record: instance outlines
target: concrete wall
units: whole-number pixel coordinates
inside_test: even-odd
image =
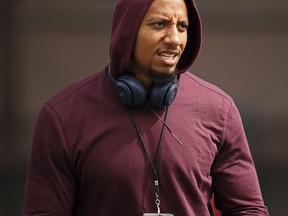
[[[1,34],[0,49],[0,136],[0,215],[20,215],[22,205],[27,164],[33,128],[38,113],[44,101],[71,81],[98,71],[109,62],[109,41],[114,1],[64,0],[59,1],[37,0],[3,0],[0,4],[0,30]],[[288,140],[287,136],[288,128],[288,60],[287,56],[288,44],[288,2],[284,0],[216,0],[197,0],[203,23],[203,45],[200,55],[191,71],[202,78],[219,86],[233,97],[241,113],[262,187],[263,195],[272,215],[285,215],[288,187],[288,174],[287,170],[288,160]]]

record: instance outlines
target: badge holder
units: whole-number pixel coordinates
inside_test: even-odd
[[[145,151],[145,153],[153,170],[155,179],[154,183],[155,189],[155,202],[157,209],[157,213],[144,213],[143,216],[174,216],[174,214],[166,213],[161,213],[160,208],[159,186],[158,175],[158,165],[160,158],[160,148],[164,130],[168,113],[168,108],[167,106],[164,119],[160,136],[157,149],[156,155],[155,165],[152,161],[147,148],[141,135],[140,131],[132,114],[128,108],[127,109],[129,116],[135,128],[138,135],[138,137]]]
[[[156,191],[155,196],[156,196],[155,203],[157,207],[157,213],[144,213],[144,215],[142,216],[174,216],[173,214],[167,213],[161,213],[160,208],[160,200],[158,192],[159,190],[159,183],[157,179],[155,182],[155,187]]]
[[[155,213],[144,213],[144,215],[142,216],[175,216],[173,214],[165,213],[159,213],[161,214]]]

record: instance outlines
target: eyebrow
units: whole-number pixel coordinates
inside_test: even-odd
[[[160,21],[166,23],[170,23],[171,21],[171,19],[164,16],[154,16],[156,17],[152,17],[146,21],[150,23],[151,22],[158,22]],[[183,20],[179,20],[178,23],[185,24],[189,25],[187,24],[190,22],[186,19],[181,19]]]
[[[161,16],[157,17],[153,17],[147,20],[149,22],[156,22],[160,21],[169,23],[171,20],[170,19],[165,17],[159,17]]]

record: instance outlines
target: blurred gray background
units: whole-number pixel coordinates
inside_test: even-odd
[[[34,124],[39,110],[46,99],[72,81],[96,72],[104,67],[109,61],[109,45],[112,16],[115,4],[115,0],[33,0],[1,0],[0,5],[0,121],[0,216],[7,216],[21,215],[28,158]],[[241,113],[256,166],[264,198],[271,214],[277,216],[287,215],[288,169],[288,96],[288,60],[287,56],[288,44],[288,0],[196,0],[202,17],[203,25],[203,44],[201,52],[191,71],[200,77],[219,86],[233,97]]]

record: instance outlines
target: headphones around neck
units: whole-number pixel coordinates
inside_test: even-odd
[[[174,100],[176,96],[179,85],[179,79],[178,77],[176,83],[172,82],[164,86],[154,85],[149,95],[143,86],[140,82],[134,75],[129,74],[121,75],[117,81],[113,76],[109,66],[108,74],[110,82],[116,95],[120,102],[126,106],[130,107],[134,107],[143,105],[147,101],[152,107],[157,108],[166,107],[170,105]]]

